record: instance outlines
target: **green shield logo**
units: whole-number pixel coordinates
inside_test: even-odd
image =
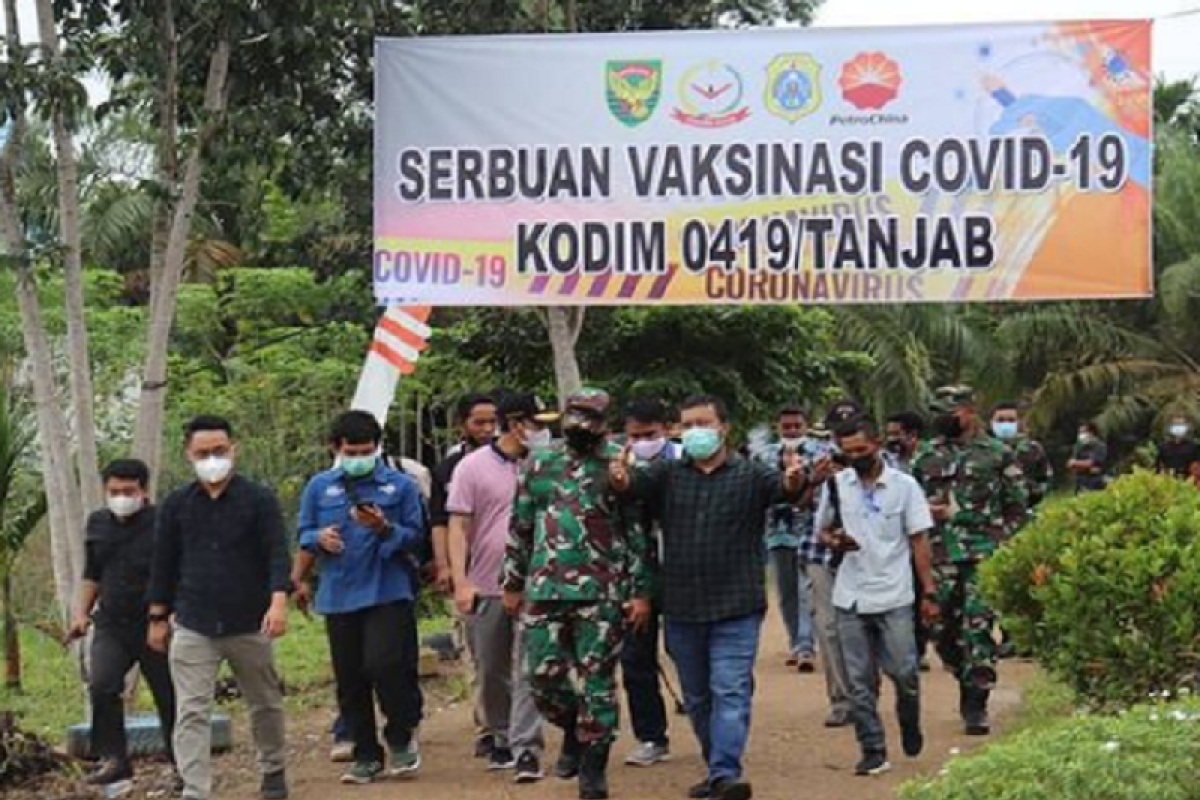
[[[649,120],[656,110],[661,96],[662,78],[662,62],[658,60],[642,60],[638,61],[608,61],[606,68],[606,92],[609,109],[615,118],[627,127],[635,127]]]

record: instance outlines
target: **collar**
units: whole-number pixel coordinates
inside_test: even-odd
[[[516,464],[520,462],[520,458],[511,456],[504,451],[499,444],[499,436],[490,442],[488,447],[494,455],[507,464]]]
[[[885,462],[882,469],[878,477],[874,482],[874,486],[886,486],[894,475],[899,474],[897,470]],[[849,478],[847,482],[851,485],[862,485],[862,480],[856,471],[850,468],[847,468],[842,472],[849,473]]]
[[[698,467],[694,458],[685,454],[681,454],[681,460],[693,469],[700,473],[709,475],[718,473],[728,468],[736,466],[744,460],[742,456],[734,449],[727,447],[724,461],[716,468],[710,472],[703,471]]]

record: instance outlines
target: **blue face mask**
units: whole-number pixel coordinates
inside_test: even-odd
[[[356,478],[361,478],[370,474],[375,470],[377,462],[377,456],[373,454],[372,455],[363,457],[342,457],[340,465],[343,470],[349,477]]]
[[[722,437],[718,430],[710,428],[691,428],[684,432],[682,439],[683,446],[685,453],[694,459],[703,461],[713,457],[720,449],[722,442]]]
[[[1001,439],[1012,439],[1017,437],[1019,430],[1018,422],[1004,421],[996,421],[992,423],[992,429],[995,436]]]

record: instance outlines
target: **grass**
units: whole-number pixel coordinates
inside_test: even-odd
[[[0,712],[14,711],[23,728],[57,744],[65,741],[67,728],[87,719],[86,696],[79,665],[71,651],[36,629],[24,626],[20,632],[24,671],[23,691],[18,694],[0,687]],[[288,692],[287,700],[289,708],[296,709],[333,706],[333,680],[324,625],[320,618],[308,619],[299,614],[291,614],[289,633],[276,644],[277,665]],[[448,630],[451,624],[449,617],[432,617],[419,621],[420,636]],[[148,692],[141,685],[136,704],[138,712],[153,713],[153,705]]]

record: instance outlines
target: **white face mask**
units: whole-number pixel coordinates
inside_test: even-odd
[[[106,497],[106,504],[111,513],[120,518],[126,518],[135,514],[142,508],[143,502],[142,498],[119,495],[114,495]]]
[[[218,484],[225,480],[231,472],[233,467],[233,462],[231,458],[227,457],[210,456],[210,457],[194,463],[195,472],[200,481],[207,484]]]
[[[537,449],[549,447],[552,442],[552,436],[549,428],[544,428],[539,430],[532,430],[527,432],[524,438],[525,447],[531,451]]]
[[[1190,426],[1183,423],[1174,423],[1167,429],[1170,435],[1176,438],[1183,438],[1187,436],[1190,430]]]
[[[643,461],[648,461],[653,459],[664,451],[667,439],[661,437],[656,439],[635,441],[631,443],[631,450],[637,459]]]

